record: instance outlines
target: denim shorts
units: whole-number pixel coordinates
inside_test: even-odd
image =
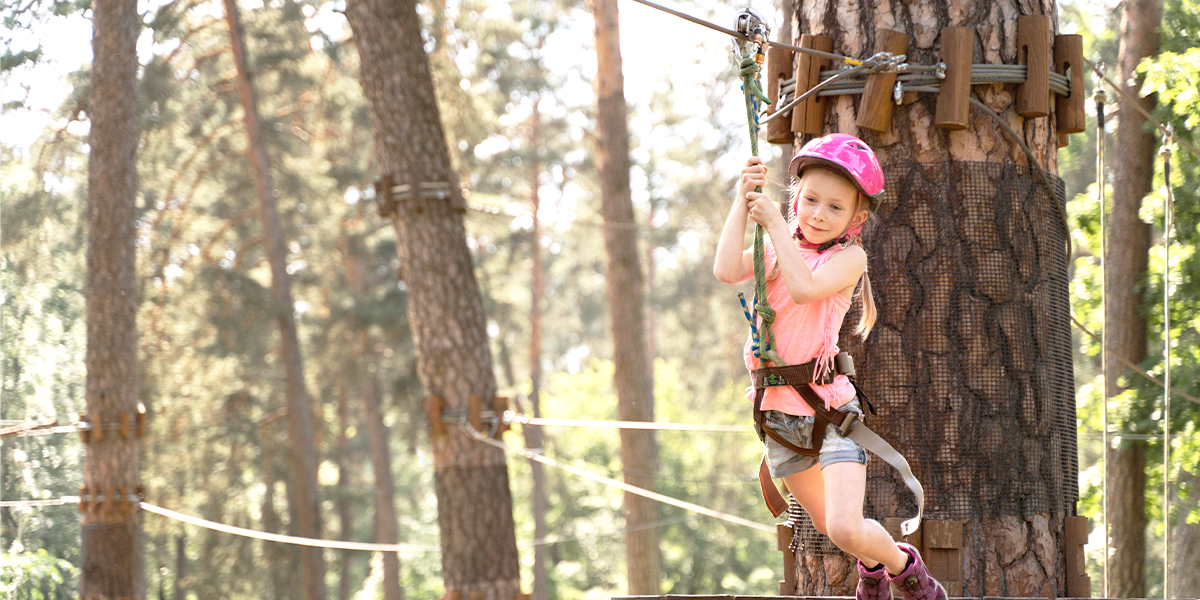
[[[765,455],[772,478],[781,478],[805,471],[819,463],[822,468],[841,462],[857,462],[865,465],[867,461],[866,452],[859,444],[841,434],[837,427],[831,423],[827,426],[824,440],[819,455],[815,457],[798,454],[779,443],[770,436],[765,436]],[[813,416],[796,416],[772,410],[764,411],[763,425],[770,428],[791,443],[802,448],[812,448]],[[860,401],[856,398],[835,410],[842,412],[857,412],[861,416]]]

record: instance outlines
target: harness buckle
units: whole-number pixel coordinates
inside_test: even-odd
[[[843,420],[842,424],[838,428],[840,433],[844,437],[849,435],[860,421],[860,416],[858,412],[848,412]]]

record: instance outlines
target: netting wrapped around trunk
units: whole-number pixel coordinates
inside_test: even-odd
[[[1054,176],[1055,197],[1028,168],[1011,164],[957,162],[892,164],[886,168],[887,186],[876,225],[865,237],[878,319],[866,344],[852,334],[862,310],[858,296],[841,330],[841,347],[856,356],[859,384],[873,400],[879,414],[867,417],[869,425],[905,455],[925,488],[927,520],[985,520],[1001,515],[1030,516],[1040,513],[1073,513],[1078,498],[1075,411],[1065,230],[1058,206],[1065,196],[1062,181]],[[892,468],[875,458],[869,463],[865,513],[869,518],[908,517],[916,513],[915,501]],[[796,533],[801,554],[836,552],[803,518]]]

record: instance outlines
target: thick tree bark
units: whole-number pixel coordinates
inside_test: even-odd
[[[141,442],[135,433],[124,435],[108,426],[125,422],[131,427],[138,408],[135,256],[137,179],[137,38],[142,27],[135,0],[99,0],[93,4],[93,60],[88,112],[90,122],[87,209],[88,229],[86,297],[87,338],[86,361],[86,406],[93,428],[87,448],[83,479],[87,500],[82,516],[80,596],[85,599],[145,598],[144,565],[140,512],[129,496],[139,492]]]
[[[289,428],[288,438],[293,474],[294,497],[297,503],[298,531],[301,537],[321,538],[320,503],[317,476],[316,446],[314,442],[312,409],[304,378],[303,365],[294,316],[294,309],[287,266],[287,255],[278,216],[275,191],[253,84],[244,43],[244,36],[236,0],[224,0],[232,50],[237,72],[238,91],[244,114],[245,127],[249,142],[248,153],[259,203],[264,234],[264,244],[271,273],[271,287],[281,334],[280,343],[285,370]],[[324,557],[321,549],[304,547],[301,551],[303,586],[307,600],[322,600],[326,598]]]
[[[951,131],[932,128],[936,95],[921,93],[915,103],[894,107],[888,133],[861,130],[854,124],[861,97],[846,95],[830,98],[824,131],[857,134],[875,149],[889,177],[878,224],[866,237],[871,282],[880,317],[867,343],[852,336],[861,308],[858,299],[843,325],[840,346],[856,356],[859,384],[880,409],[867,423],[905,455],[926,488],[926,518],[964,521],[960,580],[949,595],[1041,596],[1065,594],[1063,524],[1077,494],[1066,258],[1061,242],[1065,230],[1051,196],[1026,169],[1029,159],[991,118],[973,106],[967,130]],[[1054,2],[920,0],[904,3],[876,0],[848,3],[820,0],[796,4],[795,33],[832,36],[835,52],[859,59],[873,54],[879,29],[897,30],[912,36],[906,53],[911,64],[936,64],[942,27],[961,26],[975,30],[973,63],[1017,64],[1017,17],[1022,14],[1055,14]],[[974,86],[973,93],[1021,134],[1043,170],[1056,171],[1054,117],[1023,119],[1015,114],[1015,85]],[[796,559],[799,595],[841,595],[854,589],[852,560],[802,554]],[[867,517],[911,517],[916,505],[892,468],[875,459],[868,467]]]
[[[345,9],[360,56],[362,85],[370,117],[380,171],[416,191],[422,183],[443,183],[446,200],[418,194],[399,202],[392,220],[408,296],[407,311],[418,354],[418,375],[427,394],[445,398],[443,414],[466,414],[469,396],[491,399],[496,391],[482,302],[465,237],[458,179],[450,163],[414,1],[352,0]],[[469,597],[479,591],[486,599],[507,600],[519,592],[519,573],[505,452],[476,442],[451,425],[446,435],[432,439],[445,589]]]
[[[597,57],[596,86],[598,101],[595,163],[599,174],[606,254],[608,259],[606,283],[613,338],[614,379],[618,397],[618,415],[621,420],[654,421],[654,397],[645,334],[644,283],[640,268],[630,186],[627,111],[623,87],[617,0],[593,0]],[[631,594],[657,594],[660,590],[660,558],[658,530],[653,527],[626,533],[627,590]],[[625,483],[651,490],[655,489],[657,454],[654,432],[622,429],[620,434]],[[626,492],[623,496],[626,528],[632,530],[657,520],[657,504],[652,500]]]
[[[545,290],[545,276],[540,239],[541,233],[537,217],[540,206],[540,190],[541,164],[537,152],[541,144],[541,133],[542,125],[535,98],[535,105],[531,119],[532,145],[534,150],[530,155],[530,168],[529,172],[533,221],[531,250],[532,256],[532,271],[530,317],[530,369],[531,387],[529,395],[530,410],[535,418],[540,418],[540,388],[542,379],[541,300]],[[540,542],[545,540],[548,530],[546,521],[547,503],[544,465],[537,462],[530,462],[533,488],[534,539]],[[539,542],[534,548],[532,600],[547,600],[548,589],[547,546]],[[523,426],[526,448],[539,449],[543,447],[543,433],[540,426]]]
[[[1154,167],[1156,140],[1144,127],[1144,121],[1134,107],[1122,96],[1117,103],[1118,118],[1113,166],[1112,204],[1105,260],[1106,276],[1104,328],[1111,351],[1137,364],[1145,358],[1147,325],[1143,310],[1150,243],[1150,225],[1139,218],[1143,198],[1151,191]],[[1146,595],[1145,564],[1145,485],[1136,486],[1123,478],[1138,470],[1136,481],[1145,484],[1141,473],[1145,463],[1146,442],[1138,440],[1127,440],[1109,449],[1109,463],[1106,467],[1106,489],[1109,494],[1107,524],[1111,547],[1108,593],[1113,597],[1142,597]],[[1130,97],[1137,98],[1144,110],[1152,110],[1156,101],[1152,96],[1140,97],[1142,78],[1135,72],[1139,61],[1158,52],[1161,0],[1132,0],[1123,4],[1119,53],[1119,82]],[[1124,391],[1119,380],[1132,372],[1110,354],[1105,384],[1106,396],[1111,398]],[[1138,404],[1153,400],[1141,399]]]
[[[398,543],[398,522],[395,507],[395,494],[389,446],[389,428],[384,424],[382,392],[376,375],[365,369],[359,376],[364,385],[362,391],[364,402],[366,426],[369,439],[374,477],[374,518],[375,542],[393,544]],[[402,600],[403,594],[400,585],[400,567],[398,554],[389,552],[382,554],[384,573],[383,584],[384,600]],[[359,333],[364,347],[363,356],[368,359],[373,354],[369,338],[364,330]]]

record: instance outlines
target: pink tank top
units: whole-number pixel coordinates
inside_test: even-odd
[[[840,293],[806,304],[797,304],[791,299],[782,274],[766,284],[767,297],[777,316],[772,328],[775,338],[774,349],[787,364],[801,364],[820,358],[818,376],[832,367],[833,358],[839,351],[837,344],[842,321],[852,302]],[[793,388],[786,386],[766,387],[761,409],[776,410],[790,415],[811,416],[814,412]],[[838,375],[830,385],[811,385],[825,403],[827,410],[839,407],[855,398],[855,389],[846,376]],[[814,275],[838,250],[837,246],[819,255],[814,249],[799,248],[801,255]],[[752,355],[752,336],[743,348],[746,368],[752,370],[759,366],[759,360]],[[765,254],[766,269],[769,273],[775,261],[774,247],[767,247]],[[746,397],[754,399],[754,390],[750,387]]]

